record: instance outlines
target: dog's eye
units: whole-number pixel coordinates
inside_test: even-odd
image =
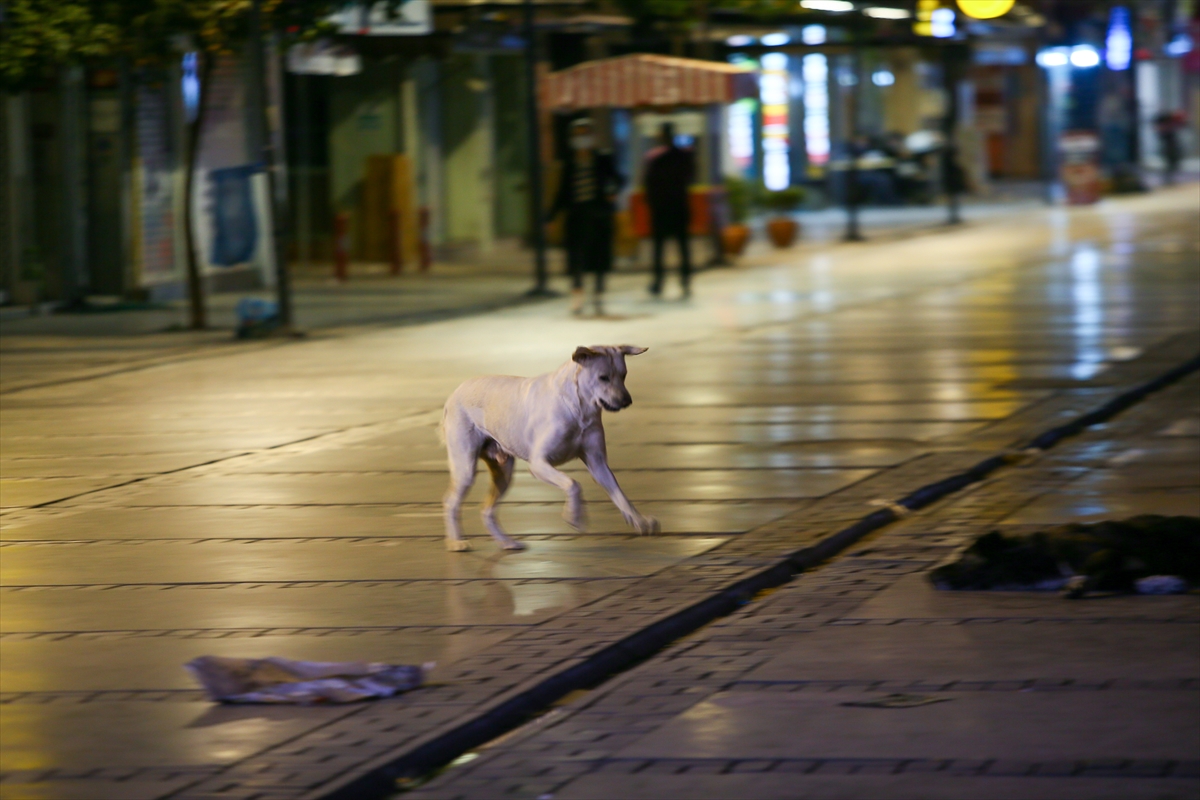
[[[610,380],[610,376],[606,375],[602,375],[598,377],[601,382],[609,382]]]

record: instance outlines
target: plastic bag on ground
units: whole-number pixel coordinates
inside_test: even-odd
[[[382,663],[300,661],[277,657],[259,659],[201,656],[185,664],[185,668],[201,685],[211,700],[228,703],[268,703],[291,704],[346,703],[394,695],[421,686],[434,663],[419,665],[394,665]]]

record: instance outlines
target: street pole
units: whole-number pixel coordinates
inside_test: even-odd
[[[1140,182],[1141,168],[1141,154],[1142,150],[1140,125],[1141,119],[1141,111],[1135,63],[1128,70],[1128,82],[1130,93],[1128,114],[1130,119],[1129,134],[1129,157],[1133,170]]]
[[[961,224],[959,193],[959,172],[961,168],[957,161],[956,127],[959,110],[958,105],[958,62],[951,46],[946,46],[943,51],[943,80],[947,98],[946,114],[943,123],[944,142],[942,154],[942,173],[943,187],[947,194],[948,210],[947,225]]]
[[[298,85],[298,145],[297,172],[298,206],[297,210],[298,234],[298,256],[303,269],[309,268],[311,260],[311,174],[310,111],[311,107],[309,97],[311,76],[306,74],[296,74],[295,78]]]
[[[859,229],[858,209],[859,177],[858,173],[857,128],[860,70],[860,46],[855,32],[855,39],[852,43],[851,54],[851,79],[847,112],[846,146],[848,161],[845,184],[847,215],[847,225],[844,240],[850,242],[865,241]]]
[[[528,135],[528,178],[530,185],[530,202],[532,242],[534,251],[535,283],[527,295],[539,297],[553,295],[548,286],[546,243],[543,217],[544,211],[539,117],[538,110],[538,90],[536,62],[536,44],[534,20],[534,8],[532,0],[523,0],[523,31],[525,39],[525,72],[527,89],[526,108]]]
[[[286,241],[283,207],[284,189],[279,173],[281,153],[277,153],[268,114],[269,96],[266,74],[268,64],[266,44],[262,25],[261,0],[253,0],[251,15],[252,52],[254,59],[251,78],[255,87],[259,145],[261,149],[261,159],[267,179],[267,192],[273,240],[270,269],[274,275],[280,332],[291,333],[293,321],[292,301],[285,253]],[[283,110],[281,106],[277,111],[281,122]]]
[[[61,261],[62,267],[63,306],[69,309],[79,309],[86,306],[89,282],[87,243],[88,239],[86,139],[84,73],[82,67],[72,66],[63,69],[59,76],[61,132],[62,193],[61,220],[65,223],[59,240],[65,256]]]

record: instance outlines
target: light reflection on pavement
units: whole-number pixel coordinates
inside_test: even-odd
[[[617,281],[609,319],[568,319],[561,303],[532,306],[446,322],[254,350],[6,395],[3,431],[3,613],[4,770],[123,765],[216,767],[293,736],[337,715],[337,709],[215,710],[196,699],[179,664],[198,654],[450,663],[661,569],[922,453],[965,444],[972,435],[1063,388],[1078,390],[1164,337],[1195,326],[1198,301],[1191,199],[1177,191],[1077,211],[1049,210],[921,239],[835,248],[761,268],[704,273],[692,303],[648,301],[639,276]],[[433,427],[442,400],[459,381],[481,373],[533,374],[557,367],[577,344],[630,343],[651,348],[629,364],[633,407],[606,420],[616,476],[639,507],[664,521],[663,538],[635,538],[586,477],[592,528],[576,535],[560,519],[560,496],[521,471],[500,516],[513,535],[528,535],[528,553],[497,555],[469,505],[465,521],[477,551],[463,555],[443,552],[439,503],[445,480]],[[1070,513],[1130,512],[1099,483],[1071,499]],[[81,704],[77,692],[126,692]]]

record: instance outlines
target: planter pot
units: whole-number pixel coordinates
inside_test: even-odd
[[[738,256],[742,254],[750,237],[750,230],[747,225],[736,223],[724,227],[721,231],[722,250],[726,256]]]
[[[795,241],[799,232],[799,223],[788,217],[778,217],[768,220],[766,227],[768,235],[774,246],[781,249],[790,247]]]

